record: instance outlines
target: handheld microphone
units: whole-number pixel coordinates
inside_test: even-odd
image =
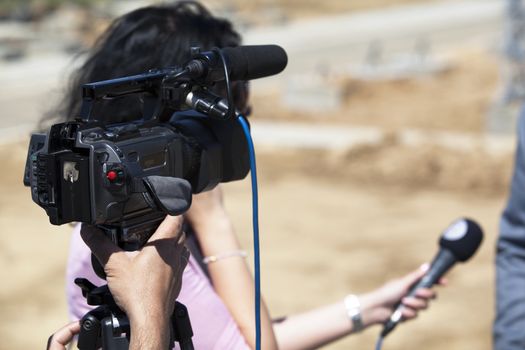
[[[472,220],[465,218],[460,218],[452,223],[449,227],[445,229],[439,241],[440,249],[438,253],[432,262],[428,271],[419,282],[412,286],[407,296],[414,296],[419,288],[430,288],[458,261],[463,262],[471,258],[474,254],[480,245],[483,237],[483,232],[479,225]],[[390,318],[385,324],[380,336],[382,339],[393,330],[401,320],[403,306],[399,304]]]
[[[250,80],[278,74],[286,67],[288,59],[285,50],[279,46],[275,45],[255,45],[253,46],[248,46],[228,47],[220,49],[224,56],[229,69],[229,76],[230,80]],[[192,60],[186,64],[185,68],[189,77],[193,79],[208,83],[224,80],[223,67],[218,52],[215,50],[212,51],[202,52],[197,53]]]

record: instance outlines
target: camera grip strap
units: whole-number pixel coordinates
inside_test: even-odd
[[[192,198],[192,191],[190,183],[186,180],[181,178],[162,176],[150,176],[142,178],[142,182],[145,190],[142,191],[145,201],[153,208],[173,216],[182,214],[188,210],[191,204]]]

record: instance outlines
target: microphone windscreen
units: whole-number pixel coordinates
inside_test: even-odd
[[[444,230],[439,242],[440,246],[451,251],[458,261],[465,261],[471,258],[477,250],[481,243],[483,238],[483,233],[481,228],[475,221],[465,218],[460,218],[452,223],[448,228]]]
[[[288,60],[286,52],[280,46],[274,45],[255,45],[251,46],[228,47],[223,49],[224,55],[226,56],[230,70],[230,80],[250,80],[277,74],[284,70]]]

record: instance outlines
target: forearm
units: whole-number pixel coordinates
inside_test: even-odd
[[[170,331],[169,322],[169,318],[162,315],[157,316],[155,315],[142,315],[130,317],[130,323],[131,333],[129,350],[150,350],[169,349]]]
[[[330,342],[340,338],[348,334],[353,330],[350,322],[344,311],[343,302],[332,304],[303,313],[294,315],[287,317],[284,321],[274,324],[274,328],[278,344],[280,350],[309,349],[318,348]]]
[[[255,320],[254,303],[255,295],[253,279],[245,260],[239,257],[232,257],[208,264],[208,268],[214,288],[229,310],[250,347],[255,348]],[[224,213],[208,220],[209,225],[202,221],[199,227],[194,227],[199,233],[199,241],[204,256],[218,255],[239,250],[241,247],[234,233],[231,223]],[[262,349],[273,349],[277,347],[268,310],[262,300],[261,307]]]
[[[170,323],[174,308],[174,303],[177,296],[170,294],[160,294],[146,288],[143,288],[144,294],[135,294],[139,298],[128,304],[129,306],[126,311],[130,321],[130,350],[137,350],[144,349],[148,350],[161,349],[172,349],[169,343],[171,335],[170,331],[171,327]],[[168,283],[169,278],[159,278],[164,283]]]
[[[310,311],[289,316],[283,321],[274,324],[274,329],[280,350],[311,349],[320,347],[350,334],[354,332],[353,325],[349,317],[343,299],[341,301],[331,304],[310,310]],[[377,310],[366,295],[359,297],[361,304],[361,314],[364,327],[367,327],[378,322]]]

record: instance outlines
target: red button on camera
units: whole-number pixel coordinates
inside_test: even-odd
[[[117,180],[118,176],[117,172],[112,170],[110,171],[108,171],[106,175],[107,179],[111,182],[115,182],[113,181]]]

